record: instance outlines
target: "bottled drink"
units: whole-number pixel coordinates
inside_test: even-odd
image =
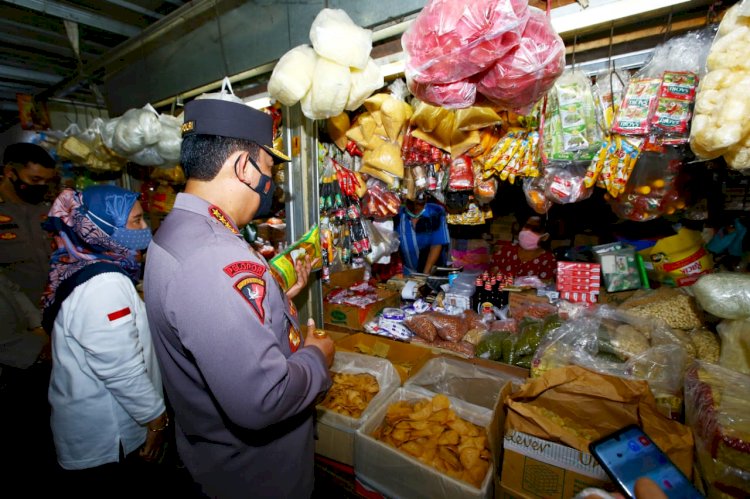
[[[472,296],[471,305],[471,309],[477,311],[479,303],[481,303],[480,299],[481,299],[483,291],[483,282],[481,276],[477,276],[475,280],[475,288],[474,293]]]
[[[493,304],[491,301],[492,297],[492,289],[490,281],[486,281],[484,287],[484,291],[482,295],[482,300],[479,305],[478,313],[483,316],[487,317],[490,316],[494,317]]]

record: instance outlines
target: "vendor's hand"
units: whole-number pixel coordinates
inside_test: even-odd
[[[146,441],[139,451],[139,455],[144,461],[151,462],[157,461],[160,457],[169,421],[167,414],[164,412],[158,417],[147,423],[147,432]]]
[[[305,340],[305,346],[312,346],[317,348],[324,354],[326,361],[326,366],[330,368],[333,362],[335,353],[335,346],[333,340],[326,334],[322,336],[315,334],[316,330],[315,322],[313,319],[309,319],[307,323],[307,334]]]
[[[297,280],[295,284],[286,291],[286,295],[291,299],[298,295],[303,288],[307,285],[308,279],[313,267],[319,263],[320,258],[317,258],[313,261],[311,261],[310,256],[306,254],[304,259],[297,259],[295,262],[295,269]]]

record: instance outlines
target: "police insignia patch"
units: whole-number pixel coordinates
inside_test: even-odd
[[[266,292],[266,284],[263,279],[256,277],[247,277],[239,280],[234,284],[235,288],[250,305],[262,323],[264,322],[265,314],[263,306],[263,302]]]
[[[234,277],[241,273],[251,273],[261,278],[265,272],[266,267],[260,263],[251,261],[237,261],[230,264],[223,268],[223,271],[230,277]]]

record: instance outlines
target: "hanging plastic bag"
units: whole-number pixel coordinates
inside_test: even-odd
[[[273,71],[268,83],[268,91],[270,96],[287,106],[292,106],[301,100],[308,92],[312,84],[313,73],[317,59],[317,53],[308,45],[299,45],[284,54],[274,67]]]
[[[353,67],[361,70],[365,68],[372,49],[372,32],[355,24],[345,11],[341,9],[324,8],[318,14],[311,25],[309,36],[315,50],[319,55],[346,67]]]
[[[125,156],[129,156],[145,148],[158,142],[161,129],[161,125],[158,118],[158,114],[149,103],[141,109],[130,109],[125,112],[117,124],[114,132],[113,143],[113,148],[116,152]]]
[[[165,163],[175,163],[179,162],[180,156],[180,150],[182,141],[181,132],[182,118],[164,114],[160,114],[159,119],[162,126],[161,132],[156,147],[156,152],[163,158]]]
[[[545,196],[545,182],[544,177],[526,177],[523,181],[523,190],[528,205],[538,214],[546,214],[552,206],[552,202]]]
[[[196,100],[207,99],[225,100],[226,101],[244,104],[241,98],[238,97],[234,94],[229,77],[224,77],[222,81],[222,85],[220,91],[211,93],[205,93],[201,94],[195,98]]]
[[[517,49],[500,58],[483,76],[478,85],[478,91],[494,102],[508,109],[517,110],[523,114],[529,111],[533,104],[546,94],[563,71],[565,66],[565,45],[552,26],[550,20],[544,11],[531,7],[529,9],[530,16]]]
[[[485,69],[504,54],[514,49],[518,44],[529,14],[526,0],[431,0],[420,12],[412,24],[402,37],[402,44],[407,56],[406,75],[420,83],[445,83],[458,81],[471,76]]]

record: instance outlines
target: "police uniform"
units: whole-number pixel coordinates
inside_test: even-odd
[[[49,261],[51,253],[51,240],[48,233],[41,228],[41,224],[47,217],[50,206],[46,202],[35,205],[24,203],[12,203],[0,199],[0,266],[5,267],[4,271],[6,276],[20,287],[23,292],[27,295],[34,305],[38,306],[46,283],[49,271]]]
[[[313,488],[314,468],[313,415],[315,398],[330,387],[331,382],[323,353],[315,347],[304,348],[294,307],[272,275],[266,261],[245,242],[235,224],[221,209],[194,195],[180,193],[149,247],[144,280],[147,311],[167,395],[175,413],[177,447],[182,460],[194,479],[208,496],[225,498],[256,497],[309,497]],[[185,117],[195,116],[187,107]],[[200,129],[200,118],[194,122]]]

